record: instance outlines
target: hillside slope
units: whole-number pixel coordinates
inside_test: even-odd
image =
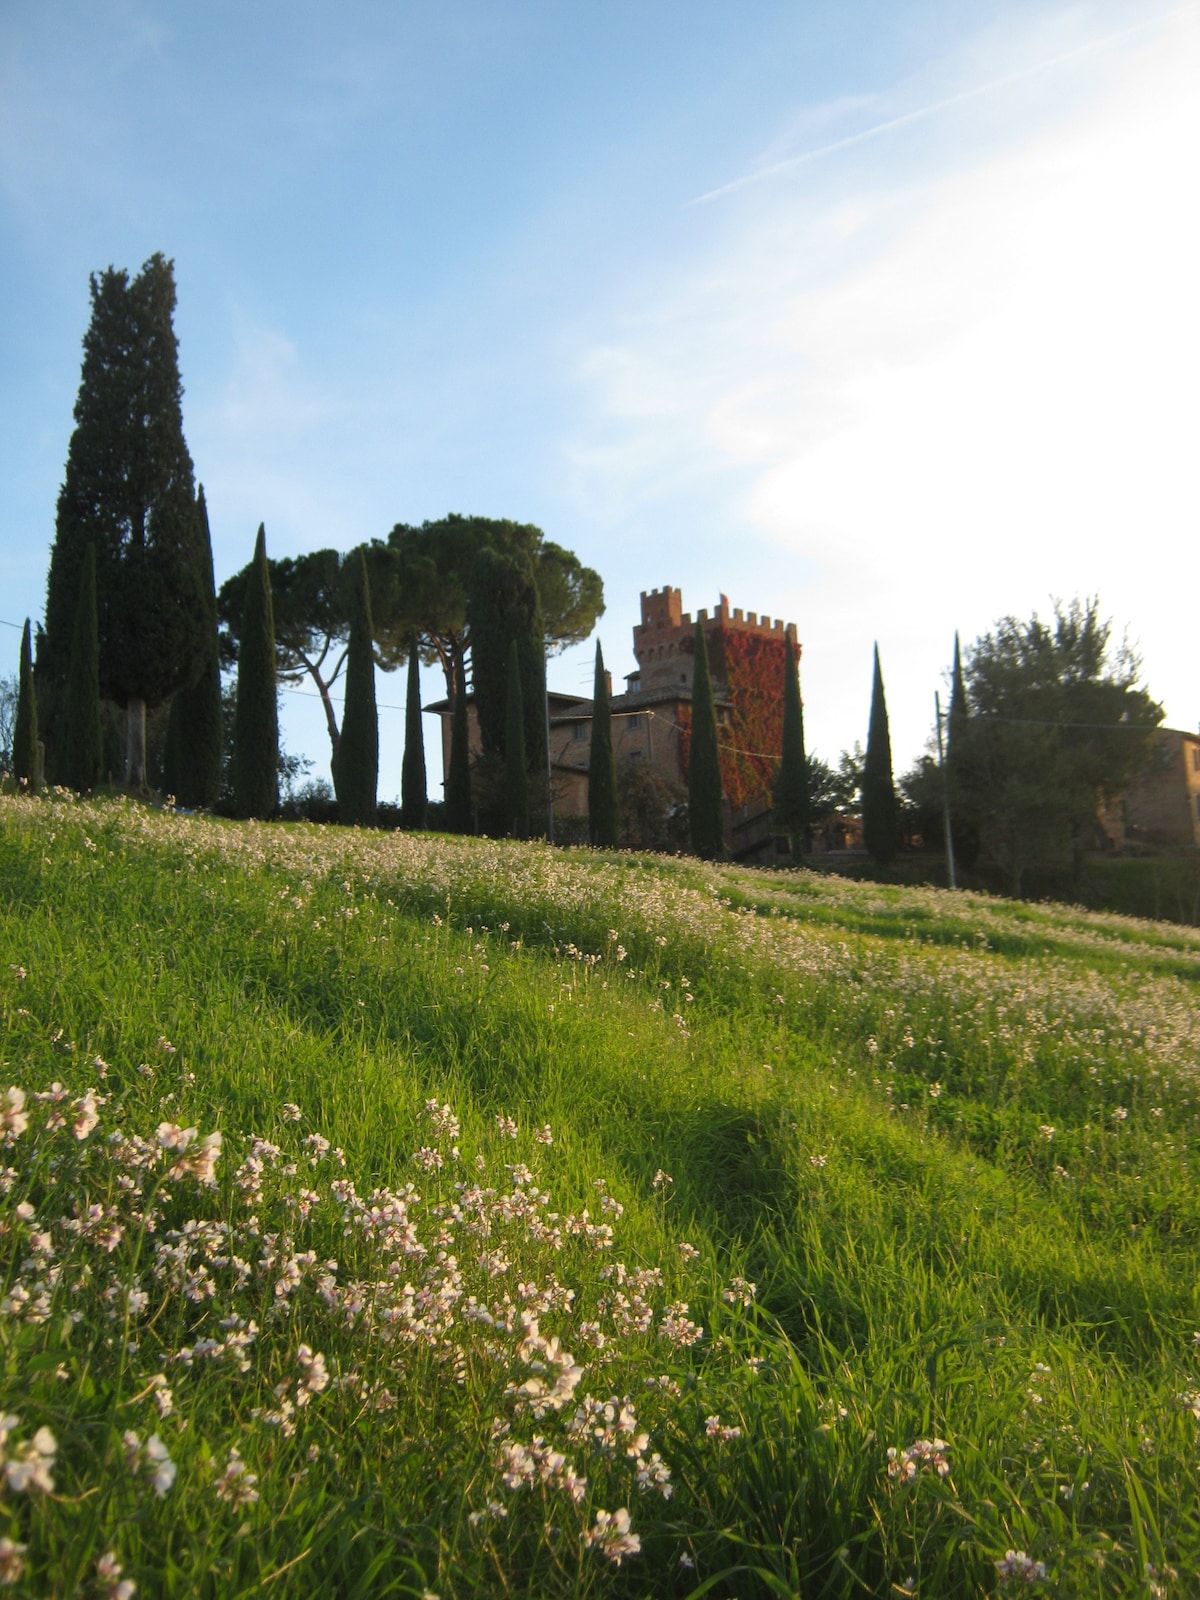
[[[127,806],[0,798],[0,1008],[7,1098],[0,1091],[4,1494],[0,1570],[26,1592],[166,1595],[964,1595],[1056,1587],[1063,1594],[1189,1593],[1200,1582],[1197,1102],[1200,932],[941,892],[493,842],[202,821]]]

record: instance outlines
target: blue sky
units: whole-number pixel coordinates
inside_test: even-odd
[[[1145,681],[1177,727],[1199,719],[1192,577],[1200,525],[1200,215],[1200,6],[1151,0],[841,3],[361,3],[5,0],[0,33],[0,617],[39,616],[95,269],[174,258],[186,437],[209,502],[218,582],[247,561],[261,519],[272,555],[353,543],[452,510],[533,521],[603,574],[608,608],[598,631],[614,674],[628,672],[640,590],[674,583],[692,612],[718,598],[798,624],[809,747],[830,759],[866,733],[873,642],[881,648],[898,772],[922,750],[957,628],[968,641],[999,617],[1094,593],[1142,654]],[[285,694],[285,739],[327,772],[327,745],[317,703]],[[383,710],[381,796],[398,791],[403,715]],[[591,643],[552,665],[552,686],[587,692]],[[401,675],[380,681],[380,701],[403,706]]]

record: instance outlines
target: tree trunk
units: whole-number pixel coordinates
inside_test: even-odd
[[[126,786],[141,791],[146,791],[146,707],[144,699],[130,699],[126,708],[126,763],[125,780]]]

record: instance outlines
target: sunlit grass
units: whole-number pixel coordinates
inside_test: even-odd
[[[1070,1594],[1190,1593],[1200,1582],[1197,1476],[1200,1189],[1194,1171],[1200,934],[1180,928],[961,895],[508,844],[207,822],[134,807],[0,799],[0,989],[9,1149],[2,1151],[4,1496],[0,1570],[28,1594],[251,1595],[952,1595],[1050,1588]]]

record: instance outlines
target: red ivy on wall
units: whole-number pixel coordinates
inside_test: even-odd
[[[717,725],[723,789],[734,809],[770,794],[782,745],[783,704],[787,651],[792,647],[786,637],[720,627],[705,633],[717,700],[721,701],[723,685],[730,703],[729,722]],[[689,705],[679,706],[681,767],[686,774],[692,724]],[[691,639],[680,641],[684,650],[692,649]]]

